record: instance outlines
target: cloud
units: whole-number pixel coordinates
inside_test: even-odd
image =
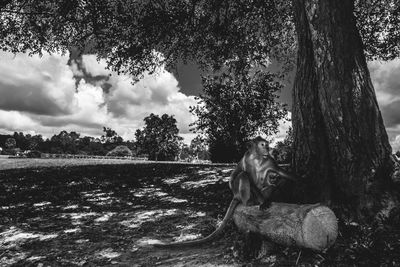
[[[374,61],[368,63],[372,81],[375,89],[377,98],[383,118],[393,150],[396,151],[399,149],[400,133],[400,78],[399,80],[400,72],[400,59],[397,59],[385,62]]]
[[[393,148],[393,153],[397,153],[395,152],[400,151],[400,135],[397,135],[392,141],[391,139],[392,150]]]
[[[190,142],[189,124],[194,121],[194,117],[189,113],[189,106],[197,104],[193,96],[187,96],[181,92],[178,82],[172,74],[161,68],[158,73],[146,76],[133,86],[131,77],[127,75],[118,75],[106,69],[105,61],[98,62],[95,55],[84,55],[80,58],[69,59],[68,56],[45,54],[42,58],[32,57],[22,54],[14,56],[7,53],[1,53],[2,59],[0,63],[0,91],[2,95],[0,102],[0,130],[13,131],[34,132],[50,136],[63,130],[80,132],[84,135],[101,136],[103,126],[111,127],[126,139],[133,139],[136,129],[143,127],[144,123],[143,119],[151,113],[161,115],[165,113],[175,116],[181,134],[185,135],[185,141]]]
[[[143,127],[143,119],[151,113],[161,115],[165,113],[175,116],[181,134],[186,134],[190,133],[189,126],[196,118],[189,113],[189,106],[193,106],[197,103],[193,96],[188,96],[180,92],[180,88],[177,80],[171,73],[163,69],[159,69],[156,73],[151,75],[147,74],[138,82],[132,85],[132,78],[127,75],[118,75],[113,72],[108,76],[107,80],[103,80],[103,84],[99,84],[101,87],[105,82],[110,86],[105,96],[105,102],[108,110],[115,119],[124,121],[127,125],[129,121],[135,122],[132,126],[138,127]],[[85,55],[82,59],[82,64],[85,68],[90,65],[90,69],[84,70],[92,75],[105,75],[104,69],[106,65],[105,61],[101,61],[95,67],[96,59],[95,55]]]
[[[1,95],[0,102],[0,109],[9,111],[13,110],[45,115],[59,115],[72,113],[75,106],[74,98],[75,88],[74,82],[72,78],[72,72],[66,64],[68,58],[57,55],[45,55],[41,58],[37,56],[31,57],[24,55],[13,56],[12,54],[4,52],[0,52],[1,63],[0,66],[0,91]]]

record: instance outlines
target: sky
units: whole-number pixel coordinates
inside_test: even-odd
[[[195,64],[179,65],[172,73],[160,68],[157,74],[151,75],[145,74],[143,79],[133,85],[130,75],[118,75],[106,69],[106,64],[104,60],[97,61],[95,54],[78,56],[73,53],[64,55],[58,54],[44,54],[43,57],[20,54],[15,55],[7,52],[0,52],[0,134],[9,134],[15,131],[33,134],[41,134],[47,138],[63,130],[80,132],[81,135],[98,136],[102,135],[103,126],[112,128],[126,140],[133,140],[136,129],[144,127],[143,119],[151,113],[161,115],[165,113],[175,116],[181,135],[187,144],[196,135],[189,131],[189,124],[195,121],[195,117],[189,112],[189,106],[197,105],[194,97],[201,92],[201,82],[198,69]],[[392,147],[394,151],[400,150],[400,59],[388,62],[372,62],[368,64],[372,80]],[[291,104],[291,82],[286,81],[286,86],[282,91],[280,101]],[[275,139],[279,140],[283,138],[290,124],[281,124],[280,130]]]

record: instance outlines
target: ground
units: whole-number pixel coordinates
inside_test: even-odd
[[[385,231],[378,233],[381,240],[377,242],[375,235],[368,227],[354,224],[340,225],[341,232],[336,244],[324,254],[296,248],[287,248],[271,245],[263,256],[259,253],[246,252],[242,236],[231,223],[220,240],[203,247],[180,249],[155,249],[150,245],[155,242],[180,240],[207,235],[213,231],[222,218],[231,199],[227,181],[233,166],[224,166],[218,165],[202,166],[183,164],[154,163],[142,164],[129,163],[113,165],[70,166],[66,163],[59,166],[53,162],[52,167],[35,167],[15,169],[8,167],[0,171],[0,266],[205,266],[242,266],[248,264],[257,265],[288,266],[297,264],[301,266],[322,265],[328,266],[368,264],[392,266],[400,263],[399,250],[399,232],[392,229],[389,236]]]

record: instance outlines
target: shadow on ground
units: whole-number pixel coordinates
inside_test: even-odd
[[[45,265],[75,266],[92,265],[97,266],[114,264],[119,265],[175,265],[178,258],[183,262],[212,262],[214,258],[218,263],[231,262],[223,258],[224,247],[216,250],[217,245],[210,250],[208,255],[204,248],[198,251],[199,256],[193,250],[186,254],[181,251],[157,251],[148,245],[157,240],[172,241],[173,237],[184,238],[207,234],[212,231],[218,217],[222,218],[231,197],[226,181],[232,168],[202,167],[148,164],[150,165],[95,166],[58,168],[46,168],[35,170],[17,170],[1,171],[0,179],[0,265],[36,266],[41,263]]]
[[[326,253],[316,253],[308,250],[275,246],[254,252],[243,239],[231,222],[221,240],[202,247],[170,250],[153,248],[151,244],[158,241],[169,242],[204,236],[212,232],[217,224],[221,220],[232,197],[227,184],[232,167],[198,166],[171,164],[144,164],[136,165],[129,164],[10,170],[0,172],[0,266],[205,266],[241,266],[250,263],[254,266],[348,266],[400,266],[400,232],[397,224],[373,230],[370,225],[345,224],[341,221],[339,225],[340,232],[336,244]]]

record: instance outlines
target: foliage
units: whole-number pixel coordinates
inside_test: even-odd
[[[200,135],[198,135],[191,141],[190,146],[190,151],[195,158],[195,159],[200,160],[207,160],[209,159],[208,146],[205,139]]]
[[[118,144],[122,142],[123,141],[122,137],[119,136],[116,131],[112,129],[107,127],[103,127],[103,131],[105,134],[101,136],[101,141],[104,143],[109,143]]]
[[[219,162],[224,162],[237,161],[242,155],[245,149],[245,143],[252,137],[261,133],[268,135],[275,133],[279,125],[278,121],[286,116],[287,112],[285,105],[274,101],[279,97],[275,94],[282,88],[275,75],[265,71],[252,73],[248,72],[242,75],[231,73],[228,74],[224,73],[218,76],[203,78],[204,93],[200,95],[198,105],[191,108],[191,112],[199,118],[195,123],[195,131],[201,132],[206,135],[210,146],[211,160]],[[221,156],[215,156],[221,151]]]
[[[16,148],[16,140],[13,138],[9,138],[5,140],[5,148],[8,149],[12,149]]]
[[[160,117],[152,113],[144,119],[145,123],[145,126],[142,130],[138,129],[135,134],[136,138],[136,142],[139,150],[141,154],[147,154],[150,160],[174,160],[178,154],[180,145],[183,139],[182,137],[178,136],[179,130],[177,127],[175,117],[164,114]]]
[[[30,150],[27,154],[26,152],[26,157],[29,158],[41,158],[41,154],[43,154],[39,151],[35,150],[31,151]]]
[[[108,59],[109,66],[118,71],[126,71],[138,76],[163,64],[172,65],[181,60],[193,59],[203,66],[212,66],[215,70],[225,65],[227,61],[234,62],[240,70],[251,63],[263,64],[272,58],[292,65],[296,48],[296,38],[291,1],[262,0],[242,1],[209,1],[201,0],[173,1],[166,0],[156,1],[145,0],[141,1],[113,0],[97,1],[88,0],[54,1],[29,1],[7,0],[0,3],[0,47],[5,51],[39,53],[46,51],[53,52],[60,49],[65,51],[74,46],[86,51],[90,51]],[[356,0],[355,11],[358,25],[364,41],[366,54],[371,58],[387,59],[397,57],[400,49],[399,10],[400,3],[394,0],[362,1]]]
[[[292,128],[289,128],[288,132],[287,130],[287,135],[283,141],[279,141],[275,146],[272,151],[272,155],[278,163],[286,164],[291,163],[292,155],[293,134]]]
[[[132,152],[127,146],[121,145],[116,147],[112,150],[107,153],[106,155],[109,156],[116,156],[125,157],[129,157],[133,155]]]

